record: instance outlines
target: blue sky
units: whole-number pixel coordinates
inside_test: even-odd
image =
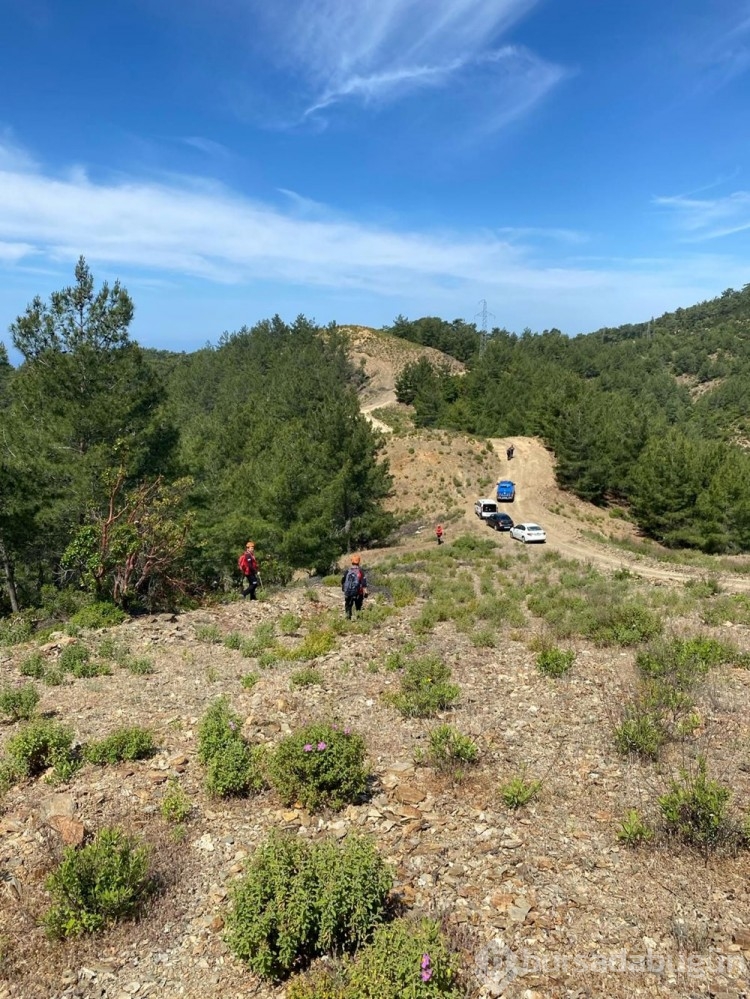
[[[301,312],[320,321],[382,326],[398,315],[474,319],[484,298],[496,324],[514,330],[558,327],[570,334],[647,318],[750,282],[750,3],[737,0],[239,0],[123,0],[118,4],[73,0],[0,0],[0,336],[31,299],[70,283],[74,262],[83,253],[98,280],[120,278],[136,301],[135,337],[145,345],[187,351],[276,312],[289,321]]]

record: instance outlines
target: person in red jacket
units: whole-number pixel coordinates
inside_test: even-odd
[[[437,543],[439,545],[443,544],[443,539],[444,531],[442,525],[438,524],[436,527],[435,532]]]
[[[243,575],[242,594],[243,598],[249,596],[251,600],[257,599],[256,594],[256,590],[260,582],[257,560],[255,556],[255,545],[253,541],[248,541],[245,547],[245,551],[239,556],[238,562],[238,566]],[[247,581],[248,589],[244,589],[244,581]]]

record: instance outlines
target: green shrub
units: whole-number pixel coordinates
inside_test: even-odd
[[[233,650],[241,650],[244,639],[240,632],[232,632],[224,638],[223,643],[224,647]]]
[[[408,661],[401,678],[401,692],[386,698],[406,717],[432,717],[439,711],[453,707],[460,694],[460,689],[457,685],[450,683],[451,670],[437,655],[431,654],[426,656]]]
[[[114,922],[138,915],[149,896],[155,890],[155,882],[149,873],[148,850],[118,829],[105,829],[100,831],[92,842],[78,850],[67,847],[61,865],[47,880],[45,886],[53,899],[53,904],[44,917],[44,923],[50,936],[60,938],[95,932]]]
[[[276,665],[280,660],[280,656],[276,650],[268,649],[260,653],[258,657],[258,663],[261,668],[270,668]]]
[[[250,690],[257,684],[260,678],[259,674],[252,672],[243,675],[240,682],[243,689]]]
[[[736,831],[728,815],[728,805],[732,791],[708,777],[705,757],[698,756],[697,769],[693,774],[683,769],[679,780],[673,780],[668,793],[658,799],[667,832],[686,843],[697,847],[706,853],[736,838]]]
[[[328,723],[315,723],[283,739],[269,761],[269,776],[271,784],[286,804],[291,804],[298,800],[312,812],[327,807],[337,810],[359,799],[367,788],[367,771],[365,767],[366,748],[362,737],[351,732],[348,727],[341,728]]]
[[[33,630],[31,622],[25,617],[19,614],[14,614],[4,618],[0,618],[0,646],[10,646],[22,643],[27,641],[31,638]]]
[[[599,644],[630,646],[645,642],[659,634],[663,626],[660,617],[653,611],[638,603],[621,603],[604,607],[587,628],[586,634]]]
[[[73,733],[71,729],[48,719],[39,719],[28,722],[7,744],[8,760],[13,769],[21,777],[35,777],[48,768],[54,766],[61,760],[70,756],[73,739]]]
[[[214,624],[198,625],[195,630],[195,636],[197,640],[211,644],[218,644],[222,641],[220,629]]]
[[[96,675],[90,672],[90,653],[88,649],[84,644],[76,642],[65,647],[61,653],[58,662],[59,669],[64,673],[70,673],[77,677]]]
[[[125,665],[130,653],[129,648],[126,644],[122,642],[110,635],[106,635],[101,640],[98,647],[98,655],[100,659],[107,661],[112,661],[121,666]]]
[[[96,765],[114,764],[124,761],[133,761],[146,758],[154,754],[155,748],[152,732],[137,726],[117,729],[104,739],[86,746],[84,755],[87,761]]]
[[[430,999],[441,996],[459,999],[466,993],[457,984],[458,960],[449,950],[436,922],[426,919],[417,922],[410,919],[399,919],[388,925],[381,925],[375,931],[373,942],[359,952],[347,976],[346,999]]]
[[[559,677],[564,675],[571,669],[575,659],[575,652],[572,650],[565,650],[555,647],[547,647],[538,654],[536,662],[537,669],[544,674],[553,677]]]
[[[317,630],[309,632],[298,646],[292,649],[280,649],[279,654],[282,658],[294,661],[300,661],[313,660],[329,653],[335,647],[336,635],[329,629]]]
[[[635,700],[624,706],[623,713],[623,720],[614,730],[616,748],[624,755],[634,753],[647,759],[656,760],[666,739],[666,733],[659,717],[649,705],[640,700]]]
[[[22,676],[28,677],[33,679],[42,680],[46,671],[46,662],[44,657],[41,652],[36,651],[24,659],[20,666],[20,672]]]
[[[458,772],[462,766],[475,764],[478,758],[478,750],[475,742],[447,723],[433,728],[429,735],[429,744],[425,759],[430,765],[443,772]]]
[[[278,619],[279,629],[282,635],[288,636],[297,633],[301,626],[302,620],[300,616],[292,612],[284,612]]]
[[[241,738],[242,721],[239,715],[232,710],[226,697],[220,697],[211,703],[201,720],[198,731],[198,759],[204,765],[208,764],[211,759],[222,751],[224,747],[231,742]]]
[[[155,671],[153,660],[149,657],[128,657],[123,665],[131,674],[140,676],[153,674]]]
[[[251,746],[240,736],[230,741],[208,761],[206,768],[206,788],[209,793],[218,797],[241,796],[262,790],[265,785],[265,774],[267,759],[267,751],[265,746]]]
[[[18,686],[5,684],[0,690],[0,713],[9,717],[11,721],[15,722],[22,719],[29,720],[35,713],[40,697],[38,690],[34,683],[28,682]]]
[[[313,667],[308,667],[296,671],[290,675],[290,685],[292,688],[319,685],[323,683],[323,674],[317,669]]]
[[[160,806],[160,812],[165,821],[175,824],[183,823],[189,816],[192,810],[192,804],[190,800],[176,778],[172,777],[168,781],[165,793]]]
[[[639,813],[636,809],[629,809],[626,814],[621,823],[617,835],[618,840],[628,846],[633,847],[649,841],[653,836],[653,830],[641,820]]]
[[[80,628],[92,629],[100,629],[115,626],[127,620],[127,614],[114,604],[99,601],[92,603],[76,611],[69,619],[69,623]]]
[[[542,785],[541,780],[528,780],[523,772],[500,787],[500,793],[504,803],[509,808],[516,809],[525,806],[537,795]]]
[[[368,840],[349,834],[342,844],[329,840],[321,840],[311,844],[296,836],[285,836],[272,832],[252,857],[247,874],[232,892],[232,904],[227,920],[227,942],[233,953],[248,964],[254,973],[268,979],[280,979],[319,955],[353,949],[365,943],[382,917],[393,882],[392,873]]]
[[[274,624],[271,622],[265,622],[257,625],[251,638],[243,639],[240,648],[242,655],[246,657],[258,657],[266,650],[270,649],[275,646],[276,641],[274,633]]]
[[[48,686],[61,686],[65,681],[64,673],[57,667],[50,667],[43,676],[43,683]]]
[[[265,783],[265,746],[250,747],[241,734],[242,720],[230,707],[226,698],[220,697],[209,706],[199,726],[198,741],[198,759],[206,768],[206,786],[209,793],[221,797],[241,795],[261,789]]]
[[[654,643],[636,656],[636,665],[644,677],[666,681],[678,689],[687,690],[692,687],[715,666],[733,660],[736,654],[735,649],[712,638],[700,636],[687,639],[676,639]]]

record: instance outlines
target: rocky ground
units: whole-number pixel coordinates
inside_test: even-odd
[[[382,699],[398,683],[398,674],[384,669],[384,656],[410,641],[423,598],[367,630],[354,627],[340,636],[335,649],[315,662],[323,684],[297,689],[289,681],[299,664],[282,663],[265,670],[239,652],[201,639],[206,626],[250,636],[257,625],[293,611],[302,621],[293,643],[328,612],[341,613],[341,590],[312,578],[253,603],[237,601],[182,614],[137,618],[110,631],[135,654],[153,658],[155,673],[139,677],[115,666],[114,674],[43,688],[40,709],[73,726],[80,742],[101,737],[120,725],[144,725],[154,732],[159,751],[148,761],[110,767],[87,766],[66,785],[52,787],[42,779],[12,788],[0,812],[0,999],[81,999],[257,997],[282,999],[286,990],[259,982],[229,952],[222,937],[229,892],[253,850],[271,829],[285,829],[304,837],[343,836],[351,828],[370,834],[396,870],[397,891],[405,907],[441,918],[454,945],[464,954],[470,995],[513,999],[747,996],[750,955],[750,860],[746,854],[708,858],[666,845],[627,849],[616,839],[619,820],[633,806],[650,818],[688,749],[675,745],[659,766],[624,759],[615,752],[612,733],[618,706],[635,683],[634,653],[577,641],[575,667],[564,680],[540,675],[529,643],[537,624],[501,632],[496,647],[479,648],[447,621],[420,638],[420,650],[436,651],[451,667],[461,690],[460,704],[443,718],[474,738],[480,749],[479,765],[459,784],[414,761],[434,721],[404,719]],[[301,808],[284,808],[271,790],[252,798],[224,801],[208,797],[196,753],[197,724],[206,707],[223,693],[241,715],[248,739],[272,744],[310,719],[338,719],[365,736],[374,783],[369,799],[338,814],[310,815]],[[388,439],[387,448],[397,483],[392,503],[401,514],[413,513],[394,549],[365,554],[373,591],[362,621],[391,599],[378,582],[383,560],[433,544],[434,516],[446,518],[448,542],[465,532],[492,539],[508,564],[544,573],[545,548],[526,549],[477,523],[472,500],[505,473],[503,441],[487,444],[452,435],[422,432]],[[142,919],[92,939],[62,945],[48,941],[37,923],[48,902],[43,883],[67,843],[117,823],[149,841],[164,890]],[[629,557],[583,535],[593,525],[628,533],[632,528],[555,491],[550,458],[539,442],[517,440],[512,472],[520,493],[511,515],[538,518],[551,535],[548,547],[588,561],[599,559],[603,572],[623,565]],[[700,695],[701,727],[689,751],[706,751],[714,773],[732,788],[738,809],[750,810],[750,671],[729,666],[716,669]],[[543,782],[539,797],[517,812],[505,808],[497,787],[523,770]],[[169,776],[178,779],[194,806],[184,827],[169,826],[159,810]],[[650,584],[679,590],[691,574],[640,561],[635,567]],[[0,650],[0,681],[14,680],[30,646]],[[711,631],[750,652],[750,628],[726,624]],[[43,649],[51,664],[69,639],[61,633]],[[250,669],[261,672],[257,685],[247,691],[240,680]],[[0,726],[1,746],[17,726]],[[681,620],[674,627],[696,631],[699,623]],[[745,586],[743,576],[731,575],[725,585]],[[86,634],[93,649],[103,636]]]

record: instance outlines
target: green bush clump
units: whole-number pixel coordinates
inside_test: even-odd
[[[350,834],[341,844],[328,839],[311,844],[295,836],[286,836],[272,832],[252,857],[247,874],[232,893],[232,905],[227,918],[227,942],[234,954],[248,963],[253,972],[267,979],[279,980],[317,956],[351,950],[365,943],[383,917],[388,895],[393,885],[392,872],[369,841]]]
[[[283,739],[270,759],[268,772],[271,784],[286,804],[291,804],[298,800],[311,812],[327,807],[337,810],[359,799],[366,791],[368,774],[365,765],[366,750],[363,738],[348,729],[325,723],[315,723]]]
[[[323,675],[320,670],[313,667],[308,667],[296,671],[290,675],[290,686],[293,688],[297,687],[301,688],[311,686],[323,684]]]
[[[401,692],[386,698],[406,717],[432,717],[439,711],[453,707],[460,694],[460,689],[457,685],[450,683],[451,670],[437,655],[431,654],[426,656],[408,661],[401,678]]]
[[[21,675],[30,678],[40,680],[44,678],[46,670],[46,665],[44,657],[41,652],[36,651],[24,659],[20,666],[20,671]]]
[[[5,684],[0,691],[0,713],[9,717],[12,723],[22,719],[27,720],[34,716],[40,697],[39,691],[34,683],[30,681],[18,686]]]
[[[553,646],[549,646],[541,650],[537,656],[536,665],[538,670],[546,675],[554,677],[560,677],[566,674],[571,669],[575,659],[575,652],[572,650],[564,650]]]
[[[211,644],[218,644],[222,641],[220,629],[214,624],[198,625],[195,630],[195,636],[197,640]]]
[[[50,667],[43,676],[43,683],[48,686],[61,686],[65,681],[64,673],[57,667]]]
[[[403,918],[376,928],[373,941],[359,951],[353,961],[341,963],[331,971],[325,971],[291,982],[287,990],[288,999],[420,999],[440,996],[458,999],[466,994],[458,984],[459,963],[456,956],[450,952],[436,922],[426,919],[419,921]]]
[[[696,772],[681,771],[680,780],[672,780],[669,792],[658,800],[667,832],[686,843],[697,847],[706,853],[738,839],[738,831],[728,815],[728,806],[732,791],[707,776],[707,765],[705,757],[698,756]]]
[[[260,675],[254,672],[250,672],[244,675],[243,675],[240,682],[243,689],[249,690],[253,689],[260,679]]]
[[[659,716],[650,706],[640,698],[624,705],[622,722],[614,729],[615,743],[619,752],[625,755],[634,753],[647,759],[654,760],[658,759],[662,747],[666,741],[667,734]]]
[[[675,639],[654,643],[636,656],[636,665],[644,677],[665,682],[680,690],[687,690],[692,687],[715,666],[733,660],[736,650],[712,638],[698,636],[688,639]]]
[[[96,765],[114,764],[124,761],[133,761],[146,758],[154,754],[155,748],[153,736],[151,732],[138,726],[117,729],[104,739],[87,745],[84,754],[86,761]]]
[[[127,620],[127,614],[114,604],[102,601],[97,601],[81,608],[70,617],[69,623],[80,628],[97,629],[116,626]]]
[[[500,793],[505,805],[509,808],[516,809],[525,806],[537,795],[542,785],[541,780],[528,780],[522,772],[500,787]]]
[[[633,847],[640,845],[647,842],[653,838],[653,829],[642,821],[638,811],[635,809],[629,809],[626,814],[621,823],[617,835],[618,840],[628,846]]]
[[[224,638],[223,643],[224,647],[233,650],[237,650],[241,649],[244,640],[242,635],[238,632],[232,632]]]
[[[232,710],[226,698],[220,697],[209,706],[199,726],[198,741],[198,759],[206,768],[206,786],[209,793],[222,797],[242,795],[262,789],[265,785],[266,749],[262,746],[251,747],[242,736],[241,729],[242,725],[240,717]]]
[[[279,618],[278,623],[281,634],[288,636],[296,633],[300,628],[302,621],[300,616],[292,612],[284,612]]]
[[[184,822],[189,816],[192,810],[192,804],[190,800],[176,778],[170,778],[160,806],[160,812],[165,821],[176,824]]]
[[[155,672],[153,661],[150,657],[129,657],[125,660],[124,665],[128,672],[136,676],[150,675]]]
[[[661,633],[663,625],[660,617],[648,607],[633,602],[604,606],[590,623],[585,633],[599,644],[630,646],[646,642]]]
[[[329,629],[310,631],[298,646],[292,649],[279,649],[279,654],[282,658],[293,661],[304,661],[313,660],[330,652],[335,647],[336,635]]]
[[[0,620],[0,646],[10,646],[22,643],[27,641],[31,638],[33,630],[32,624],[27,618],[20,614],[13,614]]]
[[[475,764],[478,758],[478,750],[475,742],[452,726],[448,724],[442,724],[433,729],[429,735],[429,744],[424,760],[441,772],[451,772],[458,775],[463,766]]]
[[[106,635],[101,640],[98,647],[98,655],[100,659],[107,661],[112,661],[121,666],[125,666],[129,657],[130,653],[129,647],[124,642],[120,641],[112,636]]]
[[[239,649],[244,657],[259,657],[263,652],[275,647],[276,642],[273,622],[264,622],[256,626],[251,638],[243,639]]]
[[[136,916],[156,887],[155,881],[149,872],[148,850],[118,829],[105,829],[100,831],[91,843],[79,849],[67,848],[60,866],[46,881],[45,887],[52,896],[53,903],[43,920],[49,935],[57,939],[95,932],[114,922]]]
[[[8,760],[15,773],[23,777],[35,777],[54,765],[61,759],[70,755],[73,741],[73,733],[71,729],[48,719],[37,719],[29,722],[6,744]]]
[[[64,648],[59,658],[58,667],[64,673],[70,673],[77,678],[86,678],[101,675],[109,675],[112,671],[107,664],[97,664],[92,662],[90,651],[84,644],[76,642]]]

